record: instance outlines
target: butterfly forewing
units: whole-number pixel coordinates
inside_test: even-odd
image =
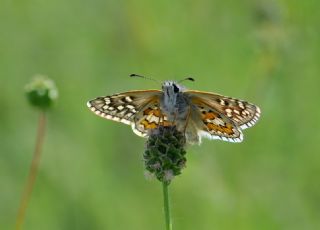
[[[134,125],[134,120],[136,116],[141,110],[143,108],[151,102],[158,98],[162,91],[156,90],[143,90],[139,91],[131,91],[113,95],[109,96],[98,97],[88,102],[87,105],[94,113],[104,118],[124,123],[130,125]]]
[[[223,114],[231,120],[234,124],[242,129],[245,129],[254,125],[258,120],[260,116],[260,108],[248,102],[242,100],[224,96],[217,94],[198,91],[189,90],[184,93],[190,96],[193,100],[197,100],[205,102],[209,106],[215,109],[219,113]]]

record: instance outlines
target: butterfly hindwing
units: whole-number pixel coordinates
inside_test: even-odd
[[[219,112],[214,108],[208,105],[202,101],[195,100],[192,102],[193,106],[194,113],[198,113],[198,115],[195,119],[201,122],[192,121],[197,124],[198,131],[200,135],[206,137],[210,139],[218,139],[231,142],[240,142],[243,140],[243,136],[241,130],[235,125],[233,121],[223,114]]]
[[[134,123],[132,126],[134,132],[138,135],[143,136],[147,136],[150,130],[153,129],[157,128],[159,125],[164,126],[170,126],[174,124],[168,120],[167,116],[163,113],[162,112],[160,108],[160,102],[158,98],[155,98],[155,99],[142,108],[139,112],[135,117],[134,119]]]

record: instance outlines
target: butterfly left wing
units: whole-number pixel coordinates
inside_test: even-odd
[[[188,90],[184,92],[192,101],[200,101],[205,102],[208,106],[213,108],[219,113],[224,115],[230,119],[234,124],[242,129],[248,128],[254,125],[258,121],[261,112],[259,107],[253,104],[239,99],[228,97],[221,95],[212,93],[193,90]]]

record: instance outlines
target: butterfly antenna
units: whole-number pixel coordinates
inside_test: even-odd
[[[153,81],[158,82],[156,83],[160,83],[158,80],[151,78],[136,74],[131,74],[128,76],[133,77],[138,77]]]
[[[194,83],[195,79],[194,78],[188,77],[184,79],[183,79],[177,82],[180,83],[187,80],[189,81],[193,81]]]

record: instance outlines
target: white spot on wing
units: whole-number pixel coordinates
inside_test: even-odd
[[[132,100],[130,96],[126,96],[125,99],[127,102],[132,102]]]
[[[214,118],[216,119],[213,119],[213,123],[217,125],[221,125],[224,126],[225,124],[222,119],[218,118]]]
[[[238,104],[241,109],[245,109],[245,108],[242,102],[238,102]]]
[[[129,104],[125,106],[129,109],[133,109],[136,108],[132,105]]]
[[[121,110],[125,107],[121,105],[116,108],[119,110]]]

